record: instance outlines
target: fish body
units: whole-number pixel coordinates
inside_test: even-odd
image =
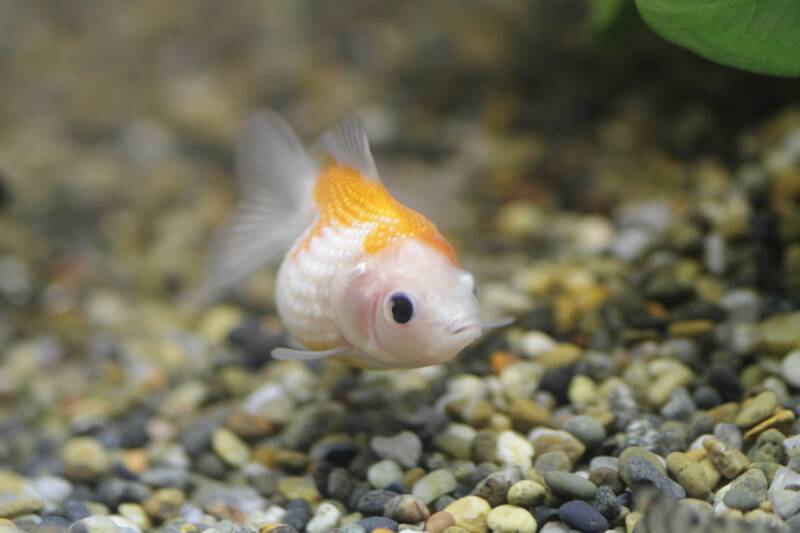
[[[310,359],[332,357],[355,366],[374,368],[410,368],[445,362],[481,335],[478,307],[473,276],[460,268],[454,250],[429,219],[395,200],[380,181],[362,124],[352,115],[320,138],[326,160],[319,165],[309,155],[286,122],[274,112],[257,113],[245,129],[237,151],[237,167],[242,187],[242,204],[217,238],[211,256],[207,287],[211,293],[229,286],[285,252],[276,280],[276,307],[284,325],[302,349],[277,348],[272,355],[278,358]]]

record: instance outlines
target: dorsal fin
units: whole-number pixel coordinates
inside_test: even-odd
[[[379,182],[380,178],[371,152],[368,139],[362,122],[355,114],[349,113],[337,125],[322,135],[320,141],[325,151],[338,163],[355,169],[367,180]]]

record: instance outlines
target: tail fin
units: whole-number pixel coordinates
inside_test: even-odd
[[[241,199],[237,210],[218,232],[211,245],[202,292],[206,300],[220,295],[265,265],[278,259],[313,220],[314,210],[311,195],[318,171],[317,166],[284,118],[270,110],[263,110],[254,114],[246,123],[237,146],[235,163],[239,180]]]

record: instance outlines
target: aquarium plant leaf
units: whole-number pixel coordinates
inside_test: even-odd
[[[636,4],[643,19],[657,34],[712,61],[758,73],[782,76],[800,76],[800,0],[636,0]]]

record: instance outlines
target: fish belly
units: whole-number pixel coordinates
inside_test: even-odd
[[[364,237],[368,234],[370,228],[327,228],[313,232],[311,228],[297,240],[285,257],[278,272],[276,290],[278,312],[284,325],[293,337],[308,349],[320,350],[341,346],[345,343],[335,323],[331,294],[332,282],[342,268],[352,268],[355,259],[363,254]]]

